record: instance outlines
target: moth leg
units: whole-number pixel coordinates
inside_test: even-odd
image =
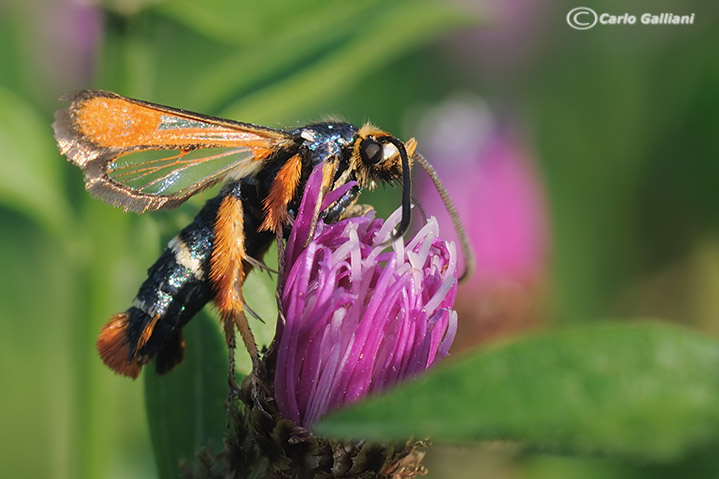
[[[282,275],[285,265],[284,240],[284,228],[292,223],[292,219],[288,213],[288,206],[297,192],[300,182],[302,170],[302,157],[299,153],[287,160],[278,172],[272,183],[269,193],[264,201],[263,207],[265,216],[259,231],[267,230],[275,233],[278,257],[278,263],[276,297],[278,306],[280,301],[282,283]]]
[[[250,256],[246,256],[245,261],[253,267],[259,270],[277,274],[278,272],[274,269],[265,264],[262,260],[259,260]]]
[[[231,405],[234,398],[239,397],[240,387],[237,382],[235,373],[236,367],[236,359],[235,355],[236,347],[235,326],[233,321],[223,321],[223,327],[228,349],[228,383],[229,387],[226,406],[226,426],[229,432],[231,425]]]
[[[335,173],[337,169],[337,160],[335,159],[324,163],[322,167],[322,180],[321,187],[314,210],[309,235],[303,247],[307,247],[313,237],[322,208],[322,204],[324,197],[328,192],[330,190]]]
[[[283,280],[283,274],[285,270],[285,244],[282,230],[278,230],[276,233],[276,241],[278,257],[277,287],[276,288],[277,304],[279,308],[280,302],[282,290]]]
[[[242,293],[242,287],[245,277],[243,262],[245,257],[244,213],[241,199],[233,195],[229,195],[224,198],[219,206],[214,227],[215,240],[210,263],[210,281],[213,286],[215,295],[215,301],[223,323],[227,342],[230,353],[231,370],[229,376],[230,387],[236,392],[240,391],[235,377],[234,364],[234,327],[236,327],[251,357],[253,368],[253,373],[259,369],[259,355],[256,343],[244,312],[244,301]]]

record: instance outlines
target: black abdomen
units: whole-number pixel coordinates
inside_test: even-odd
[[[255,185],[243,181],[227,184],[217,196],[208,201],[190,224],[171,240],[159,259],[148,269],[148,276],[141,286],[132,306],[126,311],[127,319],[126,337],[128,346],[128,361],[137,361],[143,365],[155,356],[157,373],[165,373],[182,361],[184,350],[182,327],[215,296],[209,277],[217,211],[223,199],[230,195],[240,198],[243,204],[246,254],[260,260],[275,236],[267,232],[257,233],[261,223],[262,205]],[[244,261],[245,271],[249,271],[253,265]]]

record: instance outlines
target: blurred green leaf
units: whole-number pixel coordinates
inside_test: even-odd
[[[260,38],[256,45],[238,49],[224,55],[209,67],[205,67],[193,82],[194,88],[186,92],[188,104],[204,105],[206,109],[216,110],[232,99],[243,96],[252,90],[282,79],[305,66],[323,53],[345,43],[350,36],[354,34],[363,22],[351,21],[365,5],[359,2],[342,4],[342,8],[316,15],[289,28],[276,31],[269,37]],[[343,24],[346,28],[327,28],[327,25]]]
[[[194,461],[196,453],[204,446],[208,446],[216,453],[222,450],[226,424],[225,403],[227,396],[227,350],[217,324],[202,312],[184,328],[186,347],[184,362],[167,375],[159,376],[150,367],[144,372],[146,408],[151,437],[160,478],[179,478],[181,463],[190,464]]]
[[[62,193],[61,167],[63,162],[55,148],[49,123],[24,100],[9,90],[0,86],[0,150],[4,156],[0,163],[0,203],[27,215],[55,236],[67,229],[69,217],[69,207]]]
[[[73,477],[67,471],[68,456],[50,453],[42,461],[34,460],[34,450],[55,451],[59,438],[63,438],[63,447],[69,449],[73,439],[73,429],[77,421],[68,392],[74,373],[69,357],[72,351],[68,339],[68,319],[77,313],[73,300],[79,283],[72,261],[56,238],[50,237],[35,221],[1,208],[0,214],[0,263],[5,273],[0,276],[0,365],[0,384],[4,385],[0,400],[3,412],[0,416],[1,477],[62,477]],[[39,387],[52,393],[39,393]]]
[[[317,427],[318,433],[378,440],[429,436],[436,441],[517,440],[531,447],[581,454],[606,454],[659,461],[674,460],[690,452],[719,442],[719,341],[690,331],[657,323],[625,325],[609,324],[539,334],[485,350],[442,368],[391,393],[330,416]]]
[[[200,3],[190,0],[176,0],[158,5],[158,9],[207,37],[226,43],[241,44],[269,41],[273,36],[283,36],[284,32],[297,29],[314,27],[331,29],[343,24],[343,20],[347,21],[347,14],[360,10],[373,7],[378,1],[351,3],[339,3],[320,0],[298,0],[291,2],[275,0],[260,2],[245,2],[229,0],[211,0]],[[292,45],[301,49],[303,45]]]
[[[385,5],[366,16],[361,29],[345,43],[338,45],[325,55],[287,78],[273,83],[233,104],[223,111],[223,115],[233,118],[242,118],[261,123],[275,123],[301,111],[313,111],[322,103],[349,89],[360,79],[369,75],[401,54],[428,42],[441,33],[479,20],[458,9],[437,2],[421,1],[412,1],[410,7],[408,2],[397,2]]]

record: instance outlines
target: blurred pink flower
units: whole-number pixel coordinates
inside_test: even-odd
[[[541,181],[534,167],[532,155],[514,129],[498,127],[484,104],[475,98],[470,97],[444,103],[426,116],[420,131],[420,148],[436,168],[456,205],[474,250],[477,266],[475,275],[459,288],[457,309],[460,317],[461,348],[501,333],[532,326],[537,322],[549,247],[549,226],[544,194]],[[448,238],[455,240],[448,216],[431,182],[419,173],[417,196],[425,211],[437,216],[442,231],[446,232]],[[464,258],[460,258],[461,272]]]
[[[51,87],[53,99],[61,92],[71,89],[76,89],[87,86],[91,83],[94,72],[97,52],[99,48],[103,29],[103,14],[100,6],[96,3],[73,0],[43,0],[41,4],[32,6],[34,18],[30,20],[37,24],[35,44],[37,66]]]
[[[312,241],[305,247],[321,179],[319,167],[311,175],[286,248],[286,264],[281,302],[285,323],[279,322],[275,340],[278,348],[274,386],[278,408],[283,415],[306,428],[327,412],[421,373],[447,354],[456,332],[457,314],[452,310],[457,286],[456,252],[454,244],[438,238],[438,223],[432,218],[406,245],[401,237],[387,250],[386,242],[399,222],[401,214],[399,209],[385,221],[373,218],[374,214],[347,219],[328,225],[320,221]],[[334,192],[324,202],[325,207],[346,191],[347,186]]]
[[[481,27],[460,32],[451,39],[446,52],[465,70],[481,71],[483,77],[503,77],[525,67],[543,46],[549,34],[548,26],[553,25],[549,20],[555,15],[555,7],[547,2],[531,0],[451,0],[458,5],[467,10],[469,15],[475,15],[483,20]]]

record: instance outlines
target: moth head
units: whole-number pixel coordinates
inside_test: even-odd
[[[412,139],[405,143],[391,135],[369,124],[366,124],[359,129],[353,150],[351,161],[351,168],[355,173],[359,184],[364,187],[373,188],[377,182],[398,183],[402,185],[402,218],[393,235],[394,239],[400,236],[408,229],[411,216],[411,159],[416,147],[416,141]]]
[[[354,146],[352,162],[362,185],[370,188],[374,187],[377,182],[404,183],[404,170],[411,168],[411,159],[416,147],[416,141],[412,139],[404,143],[391,135],[369,124],[366,124],[359,129],[357,139]]]

